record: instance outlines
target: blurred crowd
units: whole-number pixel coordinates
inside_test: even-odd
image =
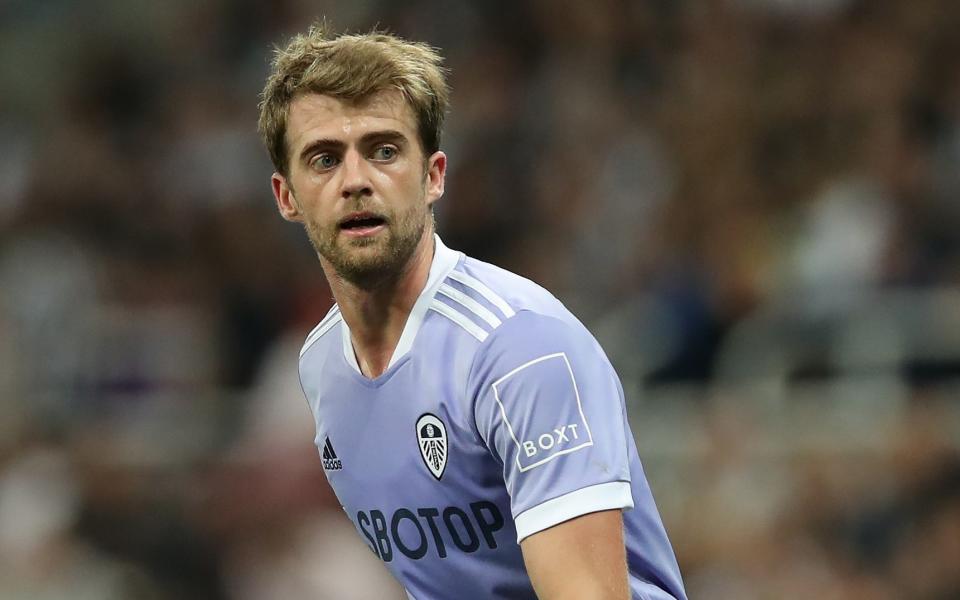
[[[452,71],[453,105],[442,143],[450,161],[446,196],[437,207],[439,232],[449,246],[524,274],[553,291],[597,333],[625,381],[635,434],[692,598],[949,599],[960,595],[960,123],[960,4],[949,0],[775,0],[279,1],[9,0],[0,2],[0,598],[185,599],[326,598],[344,600],[403,597],[356,535],[326,485],[296,373],[297,353],[304,336],[333,302],[304,232],[277,217],[269,187],[270,164],[256,134],[257,101],[274,47],[322,15],[338,30],[381,28],[440,47]]]

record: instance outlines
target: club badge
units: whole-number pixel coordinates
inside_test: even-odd
[[[445,427],[441,420],[432,414],[426,413],[419,418],[416,424],[416,431],[420,452],[426,466],[436,479],[440,481],[447,462],[447,453],[448,447],[446,431]]]

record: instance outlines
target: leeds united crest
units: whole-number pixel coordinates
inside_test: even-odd
[[[416,431],[420,452],[426,466],[438,481],[441,478],[447,462],[448,445],[445,427],[441,420],[432,414],[426,413],[419,418],[416,424]]]

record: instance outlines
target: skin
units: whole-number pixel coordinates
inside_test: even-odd
[[[328,96],[313,94],[298,96],[289,108],[287,138],[291,153],[288,177],[276,172],[272,177],[273,190],[279,211],[286,220],[303,223],[342,313],[349,327],[356,356],[363,375],[373,378],[385,372],[411,309],[427,281],[434,250],[431,206],[443,195],[447,156],[441,151],[425,157],[418,140],[414,115],[398,91],[380,92],[359,103],[345,102]],[[341,220],[358,211],[366,211],[383,218],[386,224],[374,232],[361,237],[351,236],[339,227]]]
[[[620,510],[607,510],[583,515],[539,532],[524,539],[521,543],[525,564],[536,594],[542,600],[630,600],[623,532],[622,514]]]
[[[443,195],[447,158],[442,151],[427,156],[419,143],[414,114],[398,91],[382,91],[361,102],[347,102],[323,95],[306,94],[293,99],[288,112],[287,143],[290,152],[289,175],[273,173],[272,186],[278,208],[284,219],[303,224],[351,333],[354,351],[363,375],[374,379],[386,370],[413,306],[426,284],[434,251],[432,205]],[[574,598],[580,600],[629,598],[620,511],[604,511],[578,517],[523,539],[521,546],[528,573],[539,598],[547,600]],[[361,235],[347,233],[339,225],[345,217],[362,210],[384,219],[384,225]]]

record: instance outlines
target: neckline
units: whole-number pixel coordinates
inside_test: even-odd
[[[366,382],[373,383],[384,380],[393,373],[410,351],[428,310],[440,286],[457,264],[462,256],[461,252],[452,250],[445,246],[438,235],[434,234],[435,249],[427,281],[408,316],[399,340],[385,371],[376,378],[369,378],[363,374],[358,364],[352,344],[349,327],[345,320],[341,320],[341,336],[343,355],[347,364],[356,375]]]

